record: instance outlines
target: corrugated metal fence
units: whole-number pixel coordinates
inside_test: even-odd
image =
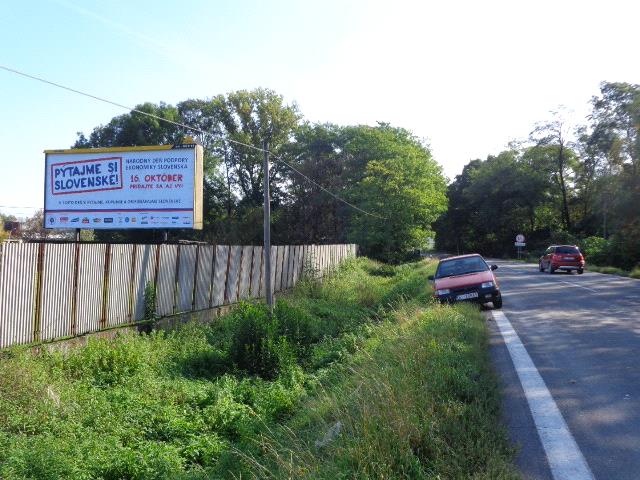
[[[156,284],[156,313],[161,316],[231,304],[244,299],[263,297],[265,293],[263,246],[189,245],[77,244],[28,244],[6,243],[0,246],[0,348],[79,335],[143,320],[145,308],[145,287],[150,282]],[[273,291],[280,291],[293,287],[304,274],[320,276],[346,258],[356,256],[356,245],[292,245],[271,247]]]

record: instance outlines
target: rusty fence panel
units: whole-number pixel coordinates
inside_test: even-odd
[[[194,309],[200,310],[209,308],[211,297],[211,287],[213,278],[214,256],[215,247],[210,245],[203,245],[199,247],[196,279],[195,290]]]
[[[290,261],[291,255],[291,247],[288,245],[283,246],[282,270],[281,281],[281,290],[284,290],[288,288],[289,268]]]
[[[225,294],[225,304],[235,303],[237,301],[238,289],[238,284],[241,264],[242,246],[230,246],[229,259],[229,263],[227,271],[227,278]]]
[[[279,250],[278,246],[271,246],[270,258],[271,262],[271,287],[274,293],[278,289],[276,284],[277,278],[278,262],[277,262]]]
[[[196,264],[197,245],[180,245],[179,264],[177,282],[177,299],[176,312],[192,311],[193,304],[194,286],[197,262]]]
[[[104,282],[105,258],[107,244],[84,244],[79,246],[78,271],[78,278],[76,298],[76,335],[100,330],[103,308],[105,286]]]
[[[278,246],[272,246],[272,260],[271,264],[272,274],[272,280],[271,284],[274,292],[280,291],[279,282],[281,275],[281,268],[282,266],[280,260],[282,253],[282,247]]]
[[[286,287],[288,289],[293,287],[294,270],[295,252],[295,246],[292,245],[287,247],[288,251],[287,260],[287,266]]]
[[[262,267],[263,253],[263,248],[259,246],[255,246],[253,249],[252,265],[251,274],[251,278],[250,295],[252,298],[256,298],[260,296],[262,275],[261,274],[263,266]]]
[[[176,283],[176,274],[178,247],[177,245],[162,245],[160,246],[156,286],[156,308],[158,315],[163,316],[174,314]]]
[[[303,272],[304,250],[304,246],[302,245],[297,246],[296,261],[296,266],[294,274],[295,276],[295,283],[299,282],[303,277]]]
[[[142,245],[136,245],[135,259],[132,284],[132,291],[131,295],[133,304],[133,320],[138,321],[143,320],[145,316],[145,293],[147,285],[152,285],[156,277],[156,260],[158,245]]]
[[[131,301],[130,294],[131,280],[132,274],[134,245],[128,244],[113,244],[110,251],[106,322],[108,327],[131,323],[130,312]]]
[[[282,269],[281,273],[280,286],[281,290],[284,290],[288,288],[288,281],[289,267],[290,253],[291,249],[289,245],[285,245],[283,248]]]
[[[320,277],[322,273],[322,246],[320,245],[314,245],[314,256],[315,254],[314,260],[315,258],[314,265],[316,270],[315,272],[316,276]]]
[[[301,246],[299,254],[300,258],[298,269],[298,275],[301,280],[308,274],[308,267],[306,267],[308,261],[309,249],[308,245]]]
[[[326,250],[325,245],[320,245],[318,246],[319,254],[319,265],[320,277],[323,277],[325,273],[326,267]]]
[[[39,303],[40,307],[41,329],[40,340],[45,341],[72,335],[72,322],[73,304],[75,293],[73,288],[76,262],[76,244],[43,244],[44,249],[41,290]]]
[[[260,280],[259,297],[264,298],[266,297],[266,269],[265,265],[267,252],[263,245],[261,248],[262,257],[261,261]]]
[[[242,249],[240,271],[238,289],[238,300],[247,300],[250,296],[251,279],[253,255],[253,246],[243,246]]]
[[[211,307],[223,305],[225,302],[225,291],[226,285],[229,254],[229,246],[225,246],[217,245],[215,252],[215,266],[213,278],[212,292]]]
[[[292,254],[291,271],[290,276],[291,274],[291,285],[292,287],[296,285],[298,281],[299,277],[298,273],[299,253],[299,246],[295,244],[292,248]]]
[[[27,343],[34,341],[34,311],[36,303],[36,290],[38,251],[39,244],[23,244],[5,243],[0,246],[1,250],[0,277],[0,348]]]
[[[265,297],[265,250],[260,246],[167,245],[75,244],[7,244],[0,245],[0,348],[21,344],[93,332],[143,319],[145,312],[145,287],[156,282],[156,312],[163,317],[177,312],[214,307],[249,298]],[[345,260],[357,256],[357,246],[353,244],[338,245],[304,245],[272,246],[270,253],[272,266],[272,284],[274,292],[292,288],[309,272],[321,277]]]

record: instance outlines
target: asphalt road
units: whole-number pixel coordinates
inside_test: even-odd
[[[537,265],[498,261],[499,268],[496,273],[501,286],[504,303],[502,311],[508,318],[548,388],[578,446],[596,479],[640,479],[640,280],[587,272],[583,275],[558,273],[552,275],[538,272]],[[496,322],[490,319],[492,355],[503,386],[505,420],[511,439],[520,448],[517,463],[525,479],[554,479],[551,471],[520,382]]]

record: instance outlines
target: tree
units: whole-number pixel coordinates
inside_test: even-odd
[[[614,232],[633,222],[637,217],[635,212],[640,196],[640,85],[633,85],[625,83],[602,83],[601,88],[601,96],[593,98],[590,130],[582,135],[581,142],[585,151],[589,153],[589,157],[594,165],[594,183],[599,193],[593,200],[599,204],[597,209],[601,217],[601,233],[606,239],[610,232]]]
[[[270,175],[270,186],[274,216],[284,200],[286,167],[277,161],[274,156],[284,154],[301,119],[296,104],[286,105],[283,97],[268,89],[256,89],[251,91],[241,90],[226,95],[219,95],[209,100],[190,100],[180,103],[178,107],[185,122],[211,133],[209,143],[202,143],[220,165],[218,187],[222,183],[226,186],[222,198],[226,208],[226,230],[229,237],[247,242],[257,242],[262,240],[262,228],[259,219],[263,202],[263,146],[265,141],[273,154]]]
[[[44,227],[44,210],[39,210],[31,217],[26,219],[21,226],[21,238],[27,241],[34,241],[51,239],[66,240],[73,238],[73,234],[72,230],[60,229],[49,229]]]
[[[295,104],[286,104],[283,97],[270,90],[257,89],[250,91],[243,90],[207,99],[191,99],[178,103],[177,107],[165,104],[142,104],[138,109],[198,129],[205,152],[204,210],[204,228],[203,232],[181,231],[179,236],[221,243],[260,243],[262,238],[263,174],[263,147],[266,142],[271,154],[271,176],[273,238],[278,243],[329,243],[349,241],[360,243],[366,253],[387,260],[400,258],[408,249],[422,247],[432,234],[431,224],[445,208],[445,179],[426,146],[406,130],[385,124],[374,127],[359,126],[313,125],[303,122]],[[132,112],[114,118],[105,126],[96,127],[88,138],[80,132],[75,147],[103,147],[178,142],[187,129]],[[154,241],[154,231],[121,232],[99,231],[99,240]],[[329,194],[304,176],[361,208],[357,210]],[[381,211],[378,217],[364,214],[362,210]],[[285,162],[301,172],[303,176],[286,166]]]
[[[618,140],[620,144],[617,155],[622,163],[627,163],[631,165],[633,174],[637,174],[640,166],[640,86],[626,83],[613,83],[603,82],[600,87],[601,96],[592,98],[593,111],[591,117],[594,132],[598,138],[605,137],[610,141],[600,144],[607,151]]]
[[[557,186],[560,193],[561,203],[560,210],[564,227],[568,233],[573,229],[569,207],[569,194],[570,184],[576,164],[576,155],[568,145],[569,126],[567,122],[559,112],[552,112],[553,117],[551,121],[537,125],[530,137],[535,146],[529,153],[530,162],[536,167],[547,173]]]
[[[512,252],[514,238],[517,233],[524,233],[530,242],[536,242],[546,228],[544,210],[548,200],[549,182],[545,175],[533,168],[518,151],[508,150],[496,156],[489,156],[485,161],[475,160],[469,163],[448,189],[449,208],[446,215],[437,223],[437,245],[440,249],[462,253],[479,252],[490,255],[502,255]]]
[[[348,198],[370,214],[354,210],[350,233],[350,239],[359,244],[364,254],[388,261],[398,261],[412,249],[426,248],[427,240],[433,236],[431,225],[446,209],[446,182],[440,166],[434,161],[428,148],[406,130],[382,124],[377,127],[361,127],[353,131],[348,147],[357,159],[353,172],[366,161],[361,180],[354,183]],[[355,150],[354,145],[361,146]]]
[[[85,148],[173,144],[179,143],[186,132],[180,127],[137,112],[132,112],[115,117],[106,125],[95,127],[87,139],[83,133],[78,132],[78,138],[72,148]],[[148,102],[137,106],[136,109],[173,122],[180,122],[178,109],[162,102],[158,105]]]
[[[346,241],[347,231],[352,209],[298,174],[288,169],[283,172],[287,187],[280,218],[274,230],[276,239],[285,234],[295,243],[342,243]],[[347,195],[349,185],[345,174],[349,157],[344,153],[345,129],[336,125],[304,123],[297,128],[294,134],[294,141],[289,144],[285,153],[291,164],[306,176],[335,194],[342,196]]]
[[[448,209],[437,221],[435,225],[436,237],[436,246],[439,250],[451,252],[455,252],[458,254],[471,250],[468,244],[473,237],[473,225],[470,220],[473,218],[471,210],[473,205],[469,205],[464,196],[466,188],[471,184],[474,171],[482,167],[482,160],[476,159],[465,165],[461,174],[457,176],[447,189]]]
[[[283,97],[270,90],[264,89],[257,89],[252,91],[240,90],[224,96],[218,96],[211,100],[211,113],[215,120],[216,130],[220,131],[223,139],[222,149],[226,153],[228,169],[232,185],[238,190],[242,203],[251,206],[261,206],[263,199],[263,170],[262,166],[263,156],[262,148],[265,141],[273,155],[279,155],[290,140],[293,132],[301,118],[296,105],[285,105]],[[284,166],[274,162],[270,180],[273,185],[273,197],[276,204],[281,200],[281,177]]]

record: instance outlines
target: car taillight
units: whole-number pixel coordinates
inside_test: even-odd
[[[552,260],[558,260],[562,257],[558,254],[553,254],[552,256]]]

